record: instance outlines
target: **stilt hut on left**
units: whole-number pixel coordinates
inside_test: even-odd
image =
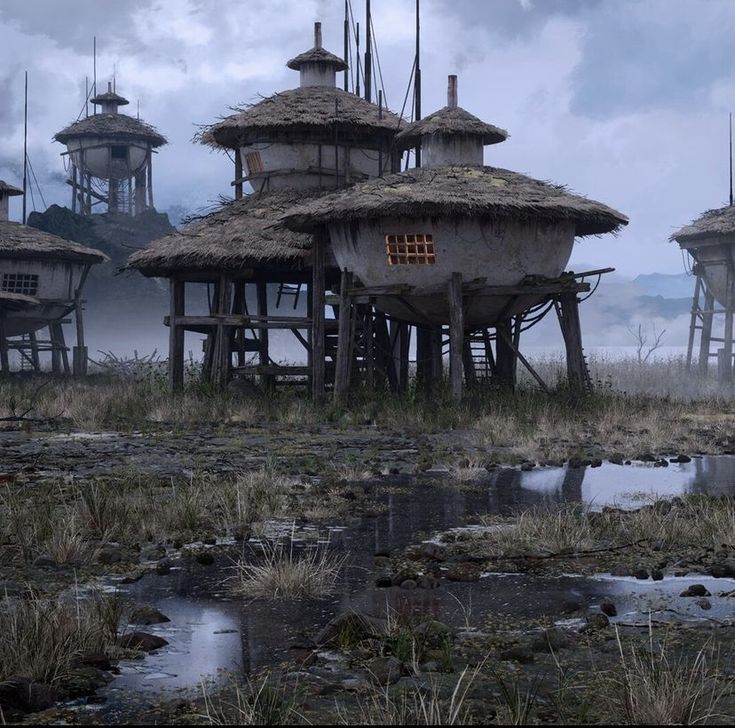
[[[39,372],[43,366],[42,355],[50,355],[52,372],[69,374],[71,370],[63,325],[72,321],[66,317],[73,314],[76,328],[76,345],[73,349],[73,372],[78,375],[86,373],[87,351],[84,341],[82,290],[91,266],[108,260],[107,256],[98,251],[19,223],[9,221],[9,197],[24,194],[19,189],[0,180],[0,371],[7,373],[11,368],[10,352],[17,351],[21,368]],[[46,338],[40,336],[45,328],[48,333]]]

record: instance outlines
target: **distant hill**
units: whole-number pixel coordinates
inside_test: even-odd
[[[694,288],[694,277],[687,273],[673,274],[651,273],[653,274],[642,274],[633,279],[633,283],[641,296],[652,297],[658,296],[668,299],[692,298]]]

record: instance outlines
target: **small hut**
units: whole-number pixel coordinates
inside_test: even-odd
[[[336,354],[336,321],[325,321],[326,289],[338,285],[339,275],[327,239],[289,231],[279,223],[284,212],[295,204],[348,184],[378,176],[392,167],[392,141],[401,119],[387,110],[336,87],[336,74],[348,68],[344,60],[322,48],[321,23],[314,28],[314,47],[290,60],[287,67],[300,72],[300,87],[270,96],[203,129],[199,140],[214,149],[234,154],[235,163],[235,200],[131,256],[128,265],[145,275],[170,278],[171,286],[169,363],[171,387],[179,387],[183,380],[184,334],[188,331],[206,334],[204,375],[221,386],[233,375],[257,375],[266,386],[309,380],[316,395],[323,391]],[[290,331],[306,351],[307,365],[285,366],[271,360],[268,332],[278,330]],[[203,282],[213,287],[209,315],[192,317],[186,313],[186,285]],[[297,315],[295,304],[286,315],[278,314],[278,304],[287,299],[294,305],[305,292],[306,314]],[[268,287],[278,285],[276,307],[269,306]],[[255,288],[255,306],[249,305],[247,292]],[[257,363],[247,363],[247,351],[257,354]],[[254,190],[250,195],[243,194],[246,183]]]
[[[137,215],[154,208],[152,159],[154,151],[166,143],[166,139],[152,126],[138,119],[119,112],[119,107],[128,104],[128,100],[113,91],[112,85],[108,83],[108,91],[94,97],[91,102],[101,110],[71,124],[55,135],[54,139],[68,147],[62,154],[69,157],[69,178],[67,182],[72,188],[72,211],[84,215],[92,214],[96,206],[102,205],[104,212],[132,215]]]
[[[686,251],[692,260],[695,285],[691,315],[687,355],[687,370],[691,368],[695,343],[698,332],[700,337],[698,367],[701,374],[708,372],[710,358],[716,358],[718,365],[718,377],[723,382],[731,382],[733,377],[733,316],[735,312],[735,209],[732,203],[726,207],[710,210],[672,235],[669,239],[677,242],[682,250]],[[713,339],[712,330],[716,319],[720,319],[723,325],[723,339]],[[713,343],[722,343],[715,352],[710,351]]]
[[[558,298],[560,319],[565,340],[570,380],[581,384],[586,376],[577,308],[578,280],[562,274],[570,256],[575,238],[614,232],[627,223],[626,216],[602,204],[570,193],[560,186],[544,183],[511,171],[484,166],[483,146],[503,141],[508,134],[457,107],[456,76],[449,76],[448,107],[400,132],[396,141],[399,147],[421,146],[423,167],[369,181],[313,200],[290,212],[284,220],[292,230],[328,235],[337,263],[343,272],[342,290],[370,300],[387,315],[430,329],[450,324],[451,379],[455,397],[460,397],[469,335],[495,325],[508,348],[536,375],[519,352],[517,343],[503,335],[509,319]],[[347,358],[337,362],[337,378],[343,388],[349,380]],[[342,300],[339,314],[347,316],[350,309]],[[339,331],[351,330],[347,322]]]
[[[106,261],[107,257],[100,252],[25,225],[8,221],[7,195],[23,194],[18,189],[0,181],[0,363],[4,372],[9,371],[9,350],[17,350],[21,356],[21,361],[36,371],[40,370],[40,352],[50,352],[53,372],[69,372],[69,364],[63,329],[66,317],[74,312],[77,332],[77,343],[73,352],[73,370],[76,375],[86,373],[87,352],[84,342],[82,292],[85,280],[92,265]],[[40,340],[36,332],[48,328],[48,340]]]

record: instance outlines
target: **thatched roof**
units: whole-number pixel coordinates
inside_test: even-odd
[[[680,243],[692,241],[703,238],[735,235],[735,206],[728,206],[707,211],[688,225],[682,228],[670,236],[670,240]]]
[[[37,298],[23,294],[13,293],[5,291],[0,291],[0,310],[5,309],[14,311],[26,309],[40,304],[40,302]]]
[[[100,104],[113,102],[120,106],[129,104],[129,101],[125,98],[110,90],[106,92],[95,96],[91,101],[94,104]]]
[[[487,123],[460,107],[453,107],[447,106],[418,121],[407,126],[396,136],[396,141],[400,149],[405,149],[414,146],[426,135],[466,135],[480,137],[484,145],[496,144],[506,140],[509,136],[507,131]]]
[[[301,66],[310,63],[321,63],[333,65],[337,72],[347,70],[349,66],[343,59],[328,51],[320,47],[315,47],[307,51],[300,54],[287,62],[287,67],[294,70],[299,70]]]
[[[124,114],[98,113],[71,124],[55,135],[54,139],[64,144],[75,138],[88,136],[99,137],[107,137],[114,136],[122,139],[143,140],[149,143],[154,147],[158,147],[167,143],[166,138],[162,135],[151,125]]]
[[[0,195],[10,196],[14,196],[23,195],[23,191],[15,186],[11,185],[3,180],[0,180]]]
[[[234,114],[204,129],[198,138],[201,142],[213,147],[238,148],[243,144],[271,140],[271,136],[285,131],[292,132],[300,131],[321,134],[329,141],[333,141],[336,126],[338,135],[375,137],[378,133],[390,137],[398,131],[402,119],[384,108],[381,117],[377,106],[355,95],[334,87],[309,86],[294,89],[275,94],[257,103],[241,109]]]
[[[107,256],[99,251],[64,239],[29,226],[13,222],[0,221],[0,259],[44,259],[78,261],[93,263],[100,263],[108,260]]]
[[[581,236],[612,232],[629,222],[624,215],[605,205],[571,193],[561,186],[536,180],[511,171],[489,167],[450,167],[438,169],[415,169],[366,182],[301,205],[288,213],[283,220],[293,230],[312,231],[331,221],[348,221],[389,217],[511,218],[521,220],[543,219],[550,220],[573,220],[576,224],[576,235]]]
[[[146,248],[131,255],[126,267],[135,269],[148,276],[166,276],[178,271],[226,271],[237,272],[253,266],[268,266],[300,269],[309,261],[311,250],[311,235],[286,230],[280,223],[283,213],[298,202],[315,194],[300,190],[284,190],[270,193],[249,195],[240,200],[228,202],[213,212],[188,224],[181,230],[153,242]]]

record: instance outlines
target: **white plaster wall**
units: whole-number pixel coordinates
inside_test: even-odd
[[[731,241],[723,243],[720,238],[706,239],[697,242],[697,247],[690,249],[696,260],[702,265],[709,290],[715,297],[718,303],[724,306],[726,305],[728,289],[728,267],[726,261],[730,259],[730,264],[735,270],[735,235]],[[731,300],[735,301],[735,279],[731,279],[729,283]]]
[[[120,141],[113,138],[103,138],[83,137],[79,139],[70,140],[67,147],[72,159],[73,164],[80,169],[84,169],[96,177],[118,179],[123,179],[141,169],[145,166],[147,155],[147,147],[131,143],[125,144],[128,148],[129,170],[124,161],[116,160],[111,164],[111,145],[121,146]]]
[[[249,174],[247,155],[253,152],[259,152],[265,172],[272,172],[298,170],[285,175],[275,175],[269,178],[269,186],[271,190],[288,188],[305,189],[319,187],[319,175],[314,171],[307,173],[309,169],[315,170],[319,169],[319,145],[308,143],[272,143],[270,144],[255,144],[242,147],[240,151],[245,175]],[[352,180],[379,176],[379,152],[373,149],[338,147],[335,158],[335,145],[321,145],[321,166],[327,173],[339,169],[341,175],[345,169],[345,156]],[[328,188],[336,186],[334,175],[322,174],[322,187]],[[388,153],[384,153],[383,159],[384,168],[389,162]],[[260,186],[260,181],[254,180],[252,184],[256,188]]]
[[[300,71],[300,87],[315,86],[336,87],[336,73],[335,68],[324,63],[306,63],[301,66]]]
[[[449,136],[437,134],[422,136],[422,167],[435,168],[457,165],[482,166],[484,161],[484,148],[481,140],[475,137],[457,136]]]
[[[572,222],[534,223],[529,224],[510,221],[452,220],[423,219],[387,219],[350,224],[338,223],[329,226],[330,239],[338,265],[353,271],[365,286],[397,284],[413,285],[417,291],[406,299],[434,322],[448,322],[449,311],[445,295],[452,273],[461,272],[464,282],[485,277],[487,285],[518,285],[528,274],[555,278],[563,272],[572,251],[575,229]],[[388,265],[384,236],[403,233],[420,233],[433,235],[436,261],[435,265]],[[474,327],[492,324],[508,302],[504,299],[477,298],[466,301],[467,326]],[[405,319],[420,322],[406,307],[387,298],[377,303],[383,310]],[[520,312],[534,303],[534,298],[521,301],[510,313]]]

